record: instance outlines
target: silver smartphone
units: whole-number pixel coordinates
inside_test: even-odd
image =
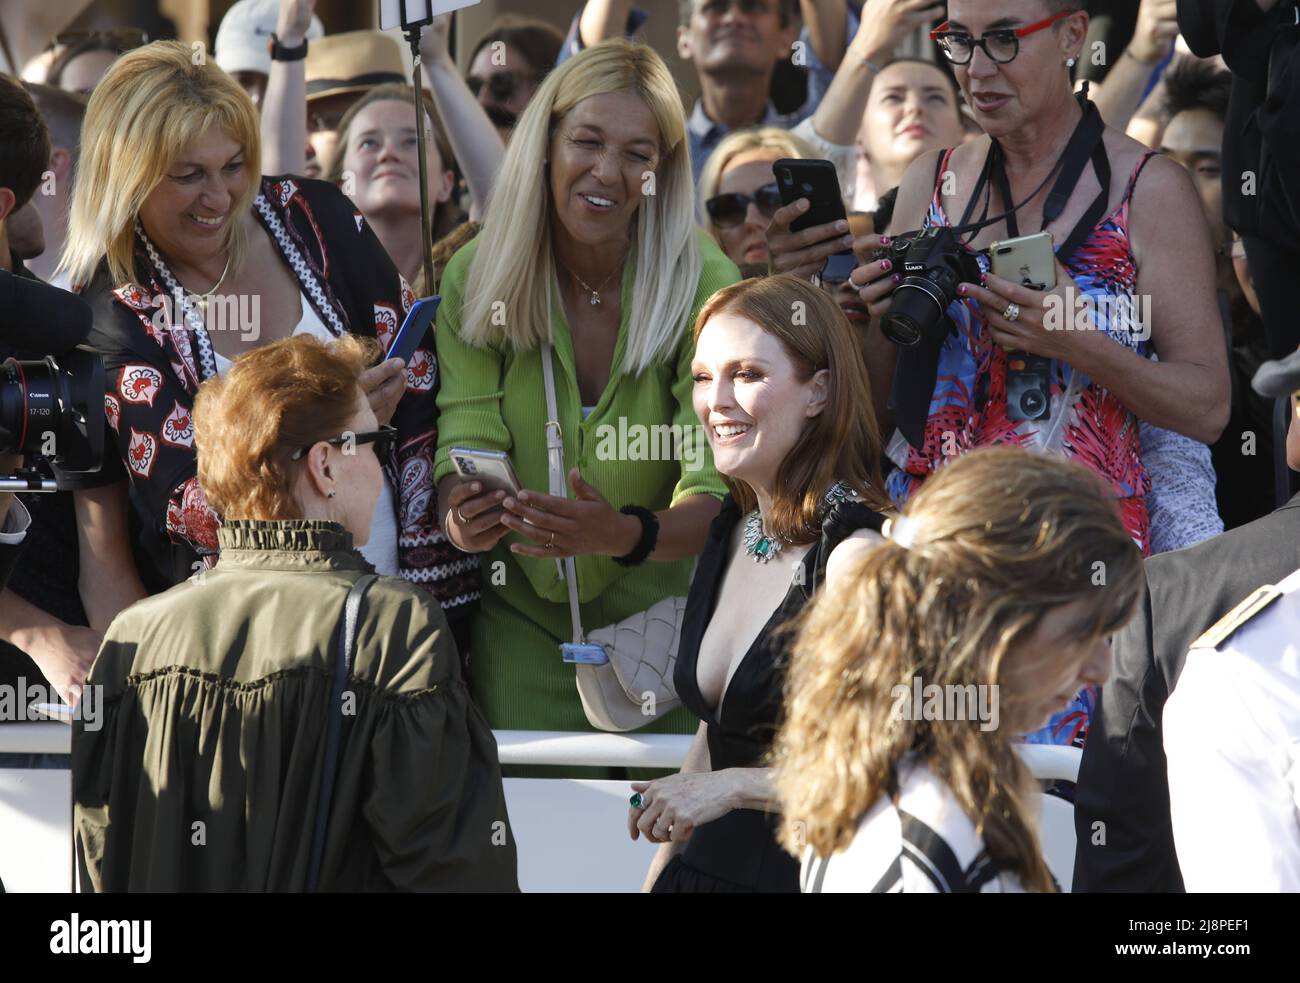
[[[462,447],[452,447],[449,452],[453,465],[461,477],[474,479],[480,482],[485,491],[503,490],[512,495],[517,495],[522,487],[515,473],[508,454],[504,452]]]
[[[1054,242],[1051,232],[1044,231],[1039,233],[991,243],[988,250],[991,261],[992,272],[999,277],[1039,291],[1054,289],[1056,285],[1056,275]]]

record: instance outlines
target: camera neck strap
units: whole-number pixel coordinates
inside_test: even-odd
[[[1100,187],[1099,193],[1056,253],[1062,262],[1067,262],[1105,214],[1109,198],[1111,171],[1103,140],[1105,125],[1097,108],[1088,98],[1086,90],[1077,96],[1083,114],[1063,152],[1047,178],[1022,202],[1015,205],[1004,163],[1004,153],[996,140],[992,140],[985,164],[957,231],[961,233],[974,233],[989,225],[1005,220],[1010,238],[1021,235],[1016,215],[1018,210],[1038,195],[1053,175],[1058,175],[1044,204],[1042,225],[1044,229],[1061,215],[1088,163],[1092,162]],[[976,202],[995,183],[1007,210],[1002,214],[968,225]]]

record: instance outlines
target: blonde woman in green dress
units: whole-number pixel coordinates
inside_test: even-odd
[[[713,292],[739,279],[738,269],[694,222],[694,194],[683,111],[671,74],[653,49],[619,39],[593,46],[554,70],[529,104],[512,137],[480,235],[454,255],[444,274],[436,340],[441,378],[436,476],[439,513],[454,545],[483,556],[483,603],[473,625],[469,661],[474,695],[495,729],[590,730],[575,688],[573,666],[563,663],[558,645],[571,637],[566,588],[555,560],[576,557],[583,626],[589,630],[618,621],[688,587],[690,573],[725,491],[692,408],[692,322]],[[507,451],[524,490],[516,497],[459,477],[449,456],[451,446]],[[550,343],[570,497],[549,496],[542,344]],[[680,711],[654,724],[652,729],[690,732],[694,724]]]

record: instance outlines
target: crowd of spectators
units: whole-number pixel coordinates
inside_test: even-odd
[[[1074,889],[1193,889],[1206,885],[1300,890],[1300,826],[1266,809],[1296,783],[1284,764],[1243,784],[1231,765],[1252,712],[1272,698],[1276,720],[1251,738],[1251,762],[1300,747],[1295,638],[1253,619],[1293,619],[1300,594],[1300,337],[1287,290],[1300,231],[1284,203],[1300,186],[1264,110],[1269,45],[1290,4],[1276,0],[1149,0],[1123,5],[1042,0],[678,0],[675,52],[643,43],[649,13],[628,0],[577,2],[566,25],[506,15],[475,39],[445,14],[422,34],[419,91],[395,34],[328,30],[312,0],[238,0],[215,26],[213,52],[139,28],[67,32],[86,0],[46,1],[0,23],[0,270],[78,294],[89,307],[84,339],[105,366],[104,465],[45,494],[0,492],[0,681],[44,677],[73,708],[88,684],[110,696],[105,729],[73,731],[77,851],[85,886],[98,890],[515,889],[515,855],[491,730],[590,731],[565,643],[679,597],[673,709],[647,709],[645,731],[696,735],[679,773],[581,772],[630,780],[629,835],[659,844],[644,881],[649,891],[1050,890],[1019,743],[1083,749],[1074,800],[1080,833]],[[1180,745],[1192,731],[1238,817],[1266,832],[1238,879],[1213,859]],[[893,690],[914,681],[1001,694],[1000,722],[899,717]],[[1206,694],[1269,674],[1226,725],[1201,730]],[[439,297],[435,325],[404,358],[385,357],[417,298]],[[998,266],[1004,243],[1044,231],[1043,271]],[[213,847],[191,859],[186,803],[209,802]],[[463,449],[510,462],[510,487],[465,469]],[[801,161],[828,161],[836,188],[798,187]],[[1232,643],[1236,662],[1212,667],[1186,653]],[[59,757],[0,754],[0,766],[66,767]],[[897,333],[903,308],[928,311],[910,342]],[[700,97],[684,104],[672,68],[693,73]],[[0,357],[43,355],[4,341]],[[1197,682],[1178,695],[1184,660]],[[0,478],[25,462],[3,453]]]

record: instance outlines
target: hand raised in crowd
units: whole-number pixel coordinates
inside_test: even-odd
[[[1179,32],[1177,17],[1176,0],[1141,0],[1134,35],[1128,47],[1128,53],[1141,62],[1155,64],[1166,56]]]
[[[642,795],[642,806],[629,809],[628,824],[630,836],[635,841],[642,833],[651,843],[680,842],[688,839],[696,827],[714,821],[734,809],[729,771],[684,772],[647,782],[632,783],[631,788]]]
[[[450,58],[448,41],[450,24],[453,15],[449,13],[435,17],[430,25],[423,33],[420,40],[420,55],[422,65],[427,66]]]
[[[871,317],[875,319],[886,313],[890,305],[890,299],[901,278],[893,269],[892,259],[882,258],[854,269],[850,275],[850,282],[857,290]],[[857,251],[861,254],[870,254],[888,245],[890,241],[889,236],[873,234],[859,238]]]
[[[281,44],[290,47],[295,47],[305,39],[317,4],[317,0],[280,0],[280,8],[276,34]]]
[[[1065,303],[1064,297],[1072,292],[1074,297],[1086,296],[1058,261],[1056,265],[1057,286],[1049,291],[1038,291],[991,274],[987,274],[985,286],[963,283],[958,288],[959,296],[976,299],[986,319],[993,341],[1007,351],[1021,351],[1066,362],[1077,367],[1088,364],[1080,348],[1095,337],[1106,338],[1101,332],[1072,330],[1076,313],[1074,305]],[[1055,307],[1060,323],[1055,325],[1049,315],[1049,304]],[[1013,320],[1005,316],[1012,304],[1019,308]]]
[[[922,27],[928,27],[935,19],[944,15],[945,3],[934,0],[867,0],[862,9],[859,31],[851,43],[859,57],[890,56],[898,45],[910,34]]]
[[[384,361],[364,371],[358,379],[379,424],[386,425],[391,421],[394,412],[404,392],[406,384],[405,364],[401,359],[393,358]]]
[[[517,554],[543,558],[559,558],[582,555],[624,556],[635,549],[641,537],[641,523],[636,517],[624,514],[615,509],[599,491],[584,480],[576,467],[569,472],[569,482],[577,498],[562,498],[527,490],[521,491],[518,498],[508,497],[503,502],[506,513],[501,519],[510,529],[539,544],[512,543],[511,550]]]
[[[466,552],[484,552],[493,548],[510,530],[502,521],[504,514],[502,503],[507,493],[499,490],[485,492],[479,481],[461,481],[454,485],[447,497],[448,512],[443,518],[443,531],[457,547]]]
[[[809,277],[821,269],[827,257],[856,244],[846,219],[811,227],[797,232],[790,232],[790,225],[811,207],[808,198],[801,198],[788,205],[783,206],[774,213],[766,233],[772,273],[791,273],[803,277]]]

